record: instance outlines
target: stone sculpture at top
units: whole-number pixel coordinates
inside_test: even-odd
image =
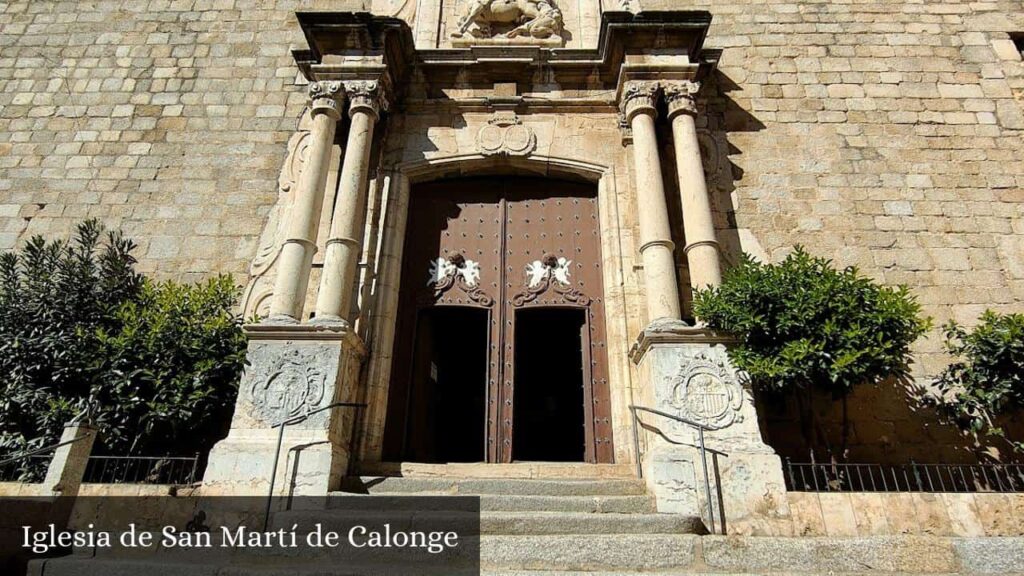
[[[552,0],[467,0],[460,13],[452,38],[458,40],[457,44],[464,44],[474,40],[486,40],[507,41],[515,39],[535,39],[562,44],[563,15]]]

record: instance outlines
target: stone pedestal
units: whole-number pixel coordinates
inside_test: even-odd
[[[248,365],[242,380],[229,435],[212,449],[203,484],[204,495],[264,495],[268,493],[279,433],[276,424],[284,420],[295,420],[336,402],[355,402],[361,363],[365,350],[361,340],[344,325],[276,325],[260,324],[247,327],[249,338]],[[286,427],[280,454],[274,491],[278,495],[325,495],[328,491],[337,489],[347,470],[356,407],[336,407],[310,415],[306,419]]]
[[[731,338],[705,329],[691,327],[680,321],[658,320],[644,330],[633,350],[633,358],[639,368],[643,389],[638,404],[701,424],[707,429],[704,434],[716,527],[721,532],[724,516],[726,532],[732,534],[778,534],[787,532],[789,514],[781,460],[762,439],[751,391],[729,362],[726,351]],[[643,472],[649,488],[656,498],[659,512],[699,514],[707,521],[709,516],[697,429],[662,416],[639,412],[643,426],[639,430]]]

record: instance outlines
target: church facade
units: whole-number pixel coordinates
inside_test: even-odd
[[[183,279],[230,271],[244,287],[242,309],[251,318],[249,360],[230,434],[212,452],[202,487],[210,493],[263,494],[272,476],[282,493],[323,494],[340,489],[347,476],[405,474],[576,478],[641,476],[662,511],[706,516],[706,448],[724,455],[713,470],[723,515],[737,532],[791,533],[783,461],[794,426],[770,422],[724,354],[730,338],[698,327],[690,307],[692,289],[719,285],[723,272],[744,252],[770,262],[799,244],[887,283],[908,284],[934,319],[972,322],[984,308],[1018,311],[1024,298],[1024,96],[1021,2],[955,3],[683,2],[664,0],[151,1],[139,3],[12,2],[4,4],[0,80],[0,247],[9,248],[34,233],[57,233],[92,215],[138,239],[145,271]],[[959,461],[966,457],[959,434],[891,401],[899,389],[855,396],[853,454],[866,461]],[[915,349],[915,373],[923,382],[946,362],[935,334]]]

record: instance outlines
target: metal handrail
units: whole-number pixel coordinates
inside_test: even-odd
[[[705,445],[704,431],[711,429],[701,424],[685,418],[659,410],[643,406],[628,405],[633,417],[633,433],[634,453],[636,457],[636,469],[638,477],[643,478],[641,457],[637,424],[642,424],[639,418],[638,411],[646,412],[688,425],[698,431],[699,450],[701,458],[711,534],[716,532],[713,503],[706,454],[708,450]]]
[[[86,433],[81,436],[49,446],[32,450],[10,458],[0,461],[0,466],[2,466],[39,454],[55,450],[64,446],[69,445],[92,436],[94,433]]]
[[[306,420],[310,417],[316,414],[333,408],[342,407],[352,407],[357,409],[368,407],[365,403],[338,402],[289,418],[287,418],[271,426],[271,429],[276,428],[280,428],[276,448],[265,512],[263,530],[266,531],[269,521],[276,481],[276,475],[279,463],[281,449],[283,442],[284,433],[287,426],[300,423]]]

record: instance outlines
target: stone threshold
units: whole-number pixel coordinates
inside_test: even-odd
[[[541,462],[517,462],[504,464],[482,463],[463,463],[433,464],[406,462],[365,462],[355,464],[356,474],[378,476],[473,478],[571,479],[633,478],[636,472],[631,464],[604,464]]]

